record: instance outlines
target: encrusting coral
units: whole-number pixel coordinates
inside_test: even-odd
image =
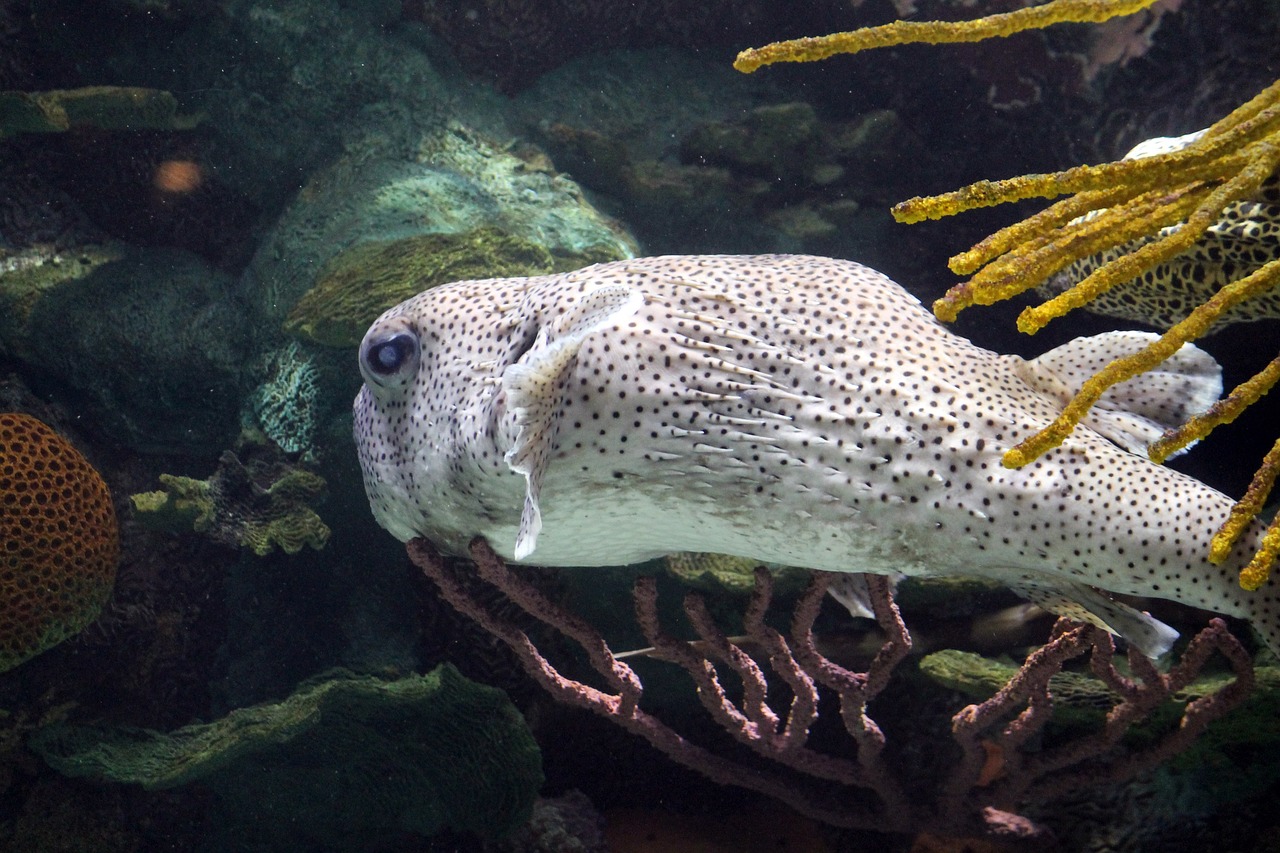
[[[1254,199],[1274,180],[1280,163],[1280,79],[1203,132],[1165,145],[1166,150],[1095,166],[1081,166],[1054,173],[978,182],[946,194],[901,202],[892,211],[898,222],[910,223],[1017,200],[1071,196],[992,235],[949,261],[952,271],[972,278],[954,287],[933,306],[938,319],[951,322],[965,306],[996,303],[1027,291],[1075,262],[1107,252],[1112,256],[1081,280],[1043,304],[1026,309],[1017,321],[1020,331],[1033,334],[1051,320],[1192,249],[1207,231],[1221,220],[1229,206]],[[1107,389],[1155,368],[1186,344],[1204,335],[1239,305],[1280,285],[1280,256],[1273,250],[1269,259],[1249,273],[1225,285],[1139,353],[1113,361],[1085,382],[1054,422],[1004,453],[1005,466],[1019,468],[1062,443]],[[734,66],[746,73],[772,61],[808,61],[890,44],[984,39],[1010,33],[1019,15],[1028,28],[1064,21],[1091,21],[1133,12],[1151,5],[1151,0],[1105,3],[1098,0],[1055,0],[1040,6],[970,22],[917,24],[900,23],[827,37],[779,43],[740,54]],[[1206,412],[1169,431],[1148,449],[1156,463],[1234,419],[1280,380],[1279,357]],[[1214,563],[1224,560],[1249,523],[1258,515],[1280,471],[1280,440],[1276,440],[1243,497],[1216,533],[1209,556]],[[1253,560],[1240,571],[1240,585],[1253,590],[1265,583],[1280,552],[1280,522],[1271,523]]]
[[[0,139],[19,133],[38,133],[61,132],[87,126],[109,129],[189,129],[199,124],[203,117],[199,115],[186,116],[180,114],[177,100],[170,92],[154,89],[119,86],[91,86],[77,89],[36,92],[0,92]]]
[[[119,534],[109,489],[89,462],[68,442],[41,421],[21,413],[0,413],[0,673],[5,671],[75,635],[96,618],[113,589],[119,555]]]

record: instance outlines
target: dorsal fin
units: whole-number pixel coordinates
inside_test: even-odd
[[[1221,368],[1212,356],[1192,344],[1185,344],[1172,356],[1154,369],[1109,389],[1083,420],[1085,424],[1125,449],[1140,454],[1166,430],[1181,424],[1189,417],[1205,410],[1217,400],[1222,390]],[[1158,338],[1157,334],[1135,331],[1115,331],[1073,340],[1021,365],[1018,373],[1034,388],[1065,403],[1078,391],[1085,381],[1116,359],[1134,354]]]
[[[539,502],[542,479],[557,438],[563,391],[575,364],[576,355],[584,340],[592,333],[616,324],[637,311],[644,301],[639,289],[623,284],[611,284],[584,293],[581,299],[540,329],[532,347],[503,372],[502,387],[518,428],[515,441],[504,457],[509,467],[526,478],[526,496],[514,551],[515,560],[523,559],[534,551],[542,523]]]

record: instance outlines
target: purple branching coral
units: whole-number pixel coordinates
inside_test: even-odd
[[[794,607],[788,636],[765,623],[773,591],[769,572],[757,569],[754,590],[744,616],[746,641],[731,641],[713,620],[701,595],[688,594],[683,609],[699,638],[695,643],[673,638],[658,623],[656,582],[642,577],[633,590],[637,622],[660,657],[680,665],[692,678],[703,706],[720,727],[765,759],[767,766],[728,757],[691,742],[640,706],[644,688],[634,669],[616,657],[598,631],[510,570],[482,538],[472,541],[470,551],[481,578],[526,612],[579,644],[608,689],[602,690],[563,675],[515,623],[486,607],[445,559],[424,539],[408,543],[410,558],[437,584],[446,600],[511,647],[530,676],[561,702],[596,712],[644,739],[671,758],[721,784],[746,788],[779,800],[802,814],[838,827],[1008,840],[1046,837],[1047,830],[1019,811],[1091,785],[1127,780],[1187,749],[1209,724],[1239,705],[1255,686],[1251,658],[1219,618],[1193,638],[1177,665],[1163,674],[1142,654],[1129,652],[1130,679],[1115,668],[1112,636],[1100,629],[1059,620],[1047,644],[1028,657],[1016,675],[993,698],[963,708],[950,720],[957,757],[930,799],[913,793],[883,754],[886,736],[866,710],[910,651],[911,640],[885,577],[867,576],[875,617],[886,639],[865,672],[853,671],[827,658],[815,647],[813,628],[831,576],[817,571]],[[1091,671],[1118,696],[1100,731],[1034,750],[1026,748],[1044,732],[1054,706],[1049,681],[1065,664],[1086,654]],[[1128,750],[1121,743],[1127,732],[1194,679],[1215,651],[1227,660],[1236,677],[1220,690],[1187,703],[1178,726],[1142,750]],[[837,697],[842,726],[852,742],[854,759],[817,751],[808,744],[823,691]],[[770,706],[770,678],[742,646],[761,649],[790,706],[782,713]],[[721,672],[731,672],[743,686],[737,700],[721,684]]]

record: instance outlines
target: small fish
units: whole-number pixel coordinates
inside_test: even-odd
[[[826,571],[916,575],[969,574],[1002,582],[1046,609],[1106,627],[1153,657],[1169,649],[1177,632],[1107,593],[1165,598],[1250,620],[1273,650],[1280,649],[1280,617],[1275,580],[1252,594],[1234,580],[1262,533],[1256,524],[1223,566],[1207,563],[1208,538],[1233,504],[1227,496],[1139,454],[1167,427],[1208,406],[1221,392],[1220,368],[1209,355],[1189,344],[1160,368],[1111,390],[1065,444],[1019,470],[1002,467],[1001,452],[1052,421],[1081,382],[1101,366],[1148,343],[1148,333],[1118,332],[1074,340],[1031,361],[982,349],[947,330],[904,289],[873,269],[848,261],[806,256],[661,256],[615,262],[550,276],[458,282],[429,290],[386,312],[367,332],[358,354],[365,383],[355,402],[355,435],[370,505],[378,522],[401,541],[421,536],[457,553],[477,534],[512,561],[561,566],[633,564],[677,551],[713,552]]]

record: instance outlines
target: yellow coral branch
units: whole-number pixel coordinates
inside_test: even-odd
[[[1242,588],[1251,591],[1257,590],[1269,580],[1271,569],[1280,553],[1280,518],[1276,518],[1269,526],[1256,553],[1249,563],[1240,571],[1239,582]]]
[[[1270,391],[1280,379],[1280,357],[1276,357],[1262,370],[1217,401],[1206,411],[1189,419],[1179,427],[1168,430],[1148,448],[1148,456],[1153,462],[1162,463],[1171,455],[1191,444],[1204,438],[1217,426],[1233,422],[1244,410]]]
[[[1097,400],[1111,387],[1152,369],[1174,354],[1184,343],[1195,340],[1204,334],[1222,314],[1249,298],[1280,284],[1280,258],[1266,264],[1251,274],[1224,287],[1182,321],[1174,325],[1158,339],[1136,354],[1115,360],[1086,381],[1060,414],[1051,424],[1006,452],[1002,461],[1007,468],[1021,467],[1062,443]]]
[[[961,310],[976,304],[991,304],[1023,293],[1075,261],[1149,234],[1165,226],[1179,221],[1196,208],[1207,191],[1202,184],[1196,183],[1171,192],[1154,191],[1130,200],[1127,205],[1101,211],[1087,219],[1037,234],[1029,228],[1021,236],[1021,245],[989,263],[969,280],[956,285],[932,305],[935,315],[945,322],[952,322]],[[1044,230],[1041,222],[1035,230]],[[1096,200],[1099,194],[1088,194]]]
[[[1218,530],[1211,543],[1209,559],[1215,563],[1220,563],[1227,558],[1247,525],[1262,509],[1273,487],[1280,469],[1280,440],[1276,441],[1255,473],[1244,495],[1232,508],[1227,519]]]
[[[1067,291],[1039,305],[1025,309],[1017,320],[1019,331],[1033,335],[1050,321],[1086,304],[1116,285],[1125,282],[1191,248],[1207,229],[1219,219],[1227,205],[1256,191],[1273,173],[1280,164],[1280,147],[1263,140],[1250,147],[1249,163],[1233,178],[1217,188],[1193,211],[1184,224],[1169,235],[1147,244],[1102,266]],[[1148,232],[1167,224],[1167,220],[1159,226],[1152,225]],[[1147,223],[1138,221],[1139,229]]]
[[[915,43],[937,44],[942,43],[975,42],[1066,22],[1086,23],[1103,21],[1138,12],[1154,4],[1157,0],[1052,0],[1044,4],[968,21],[897,22],[843,33],[778,42],[740,52],[734,62],[734,68],[744,73],[751,73],[765,65],[781,62],[806,62],[822,60],[838,54],[850,54],[869,49]]]
[[[1157,238],[1124,252],[1057,297],[1023,312],[1018,327],[1027,333],[1191,247],[1222,214],[1227,205],[1248,196],[1275,174],[1280,160],[1280,84],[1278,80],[1177,151],[1053,173],[978,182],[949,193],[903,201],[891,210],[898,222],[912,223],[1012,201],[1072,195],[1041,213],[999,231],[948,262],[954,272],[972,276],[934,303],[935,315],[948,322],[967,306],[993,303],[1026,291],[1074,261],[1152,237]],[[1155,0],[1051,0],[1046,4],[972,21],[911,23],[901,22],[823,37],[780,42],[741,52],[733,65],[746,74],[772,62],[820,60],[837,54],[899,44],[978,41],[1065,21],[1096,22],[1148,8]],[[1188,342],[1204,335],[1225,312],[1257,294],[1280,285],[1279,257],[1249,275],[1226,286],[1141,352],[1112,362],[1086,381],[1055,421],[1005,453],[1002,464],[1017,468],[1061,444],[1106,389],[1157,366]],[[1231,420],[1280,381],[1279,358],[1208,411],[1161,437],[1149,451],[1155,462]],[[1210,560],[1222,561],[1263,504],[1280,472],[1279,440],[1262,463],[1247,492],[1213,538]],[[1241,586],[1253,590],[1265,583],[1280,552],[1280,516],[1268,528],[1252,561],[1240,573]],[[1176,222],[1184,223],[1167,235],[1155,236]]]

